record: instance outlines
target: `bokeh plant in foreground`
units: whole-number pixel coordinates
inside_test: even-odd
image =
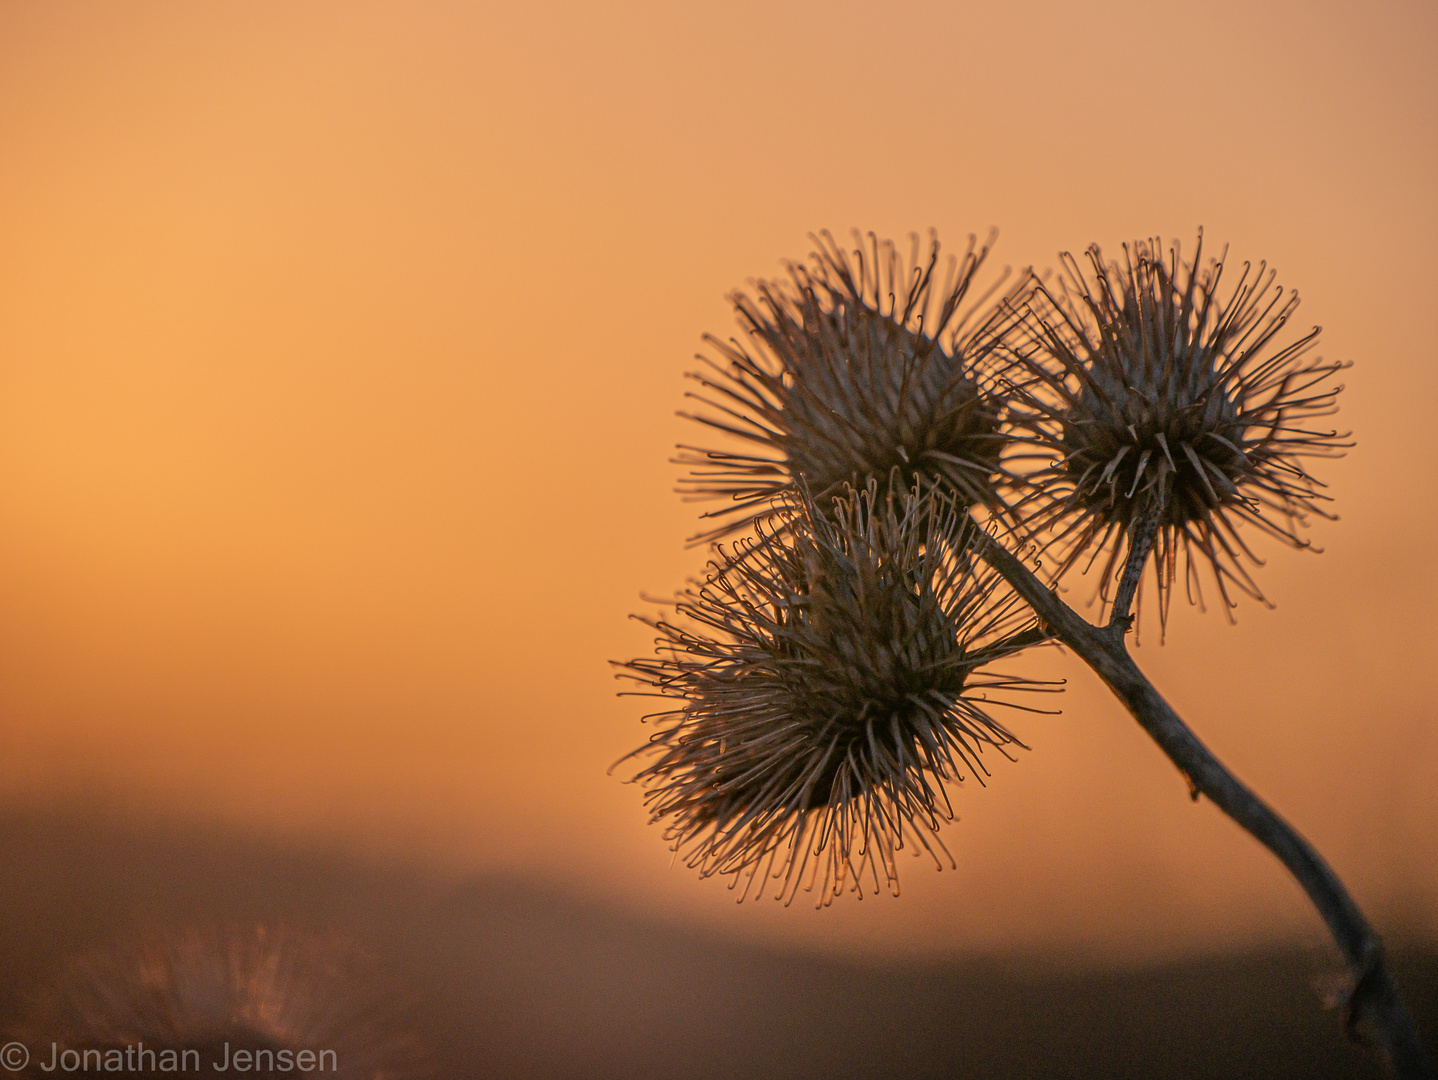
[[[267,1078],[319,1071],[364,1080],[421,1080],[433,1074],[421,1045],[407,1034],[406,1018],[367,956],[340,939],[258,926],[250,930],[206,928],[133,935],[123,944],[73,957],[35,996],[11,1046],[31,1048],[18,1071],[27,1080],[58,1072],[117,1072],[147,1080],[177,1073],[236,1071]]]
[[[1263,263],[1229,270],[1228,260],[1153,240],[1126,245],[1116,262],[1095,246],[1050,281],[1029,273],[975,290],[989,245],[943,262],[936,238],[903,260],[894,244],[855,234],[851,252],[823,233],[809,262],[732,298],[744,340],[711,341],[692,417],[725,443],[679,447],[687,496],[720,501],[695,541],[713,543],[706,574],[678,596],[673,617],[655,619],[658,653],[619,666],[662,703],[651,739],[632,754],[654,819],[691,867],[788,900],[809,889],[825,904],[846,892],[897,888],[897,855],[905,847],[943,859],[940,824],[953,818],[945,783],[988,774],[984,756],[1024,746],[1000,716],[1025,705],[1021,691],[1055,690],[1002,671],[1002,662],[1024,648],[1058,643],[1086,661],[1183,773],[1195,799],[1204,795],[1273,852],[1303,886],[1347,962],[1346,1011],[1351,1033],[1377,1047],[1395,1076],[1433,1076],[1433,1069],[1386,964],[1380,939],[1317,851],[1210,754],[1136,666],[1127,648],[1146,581],[1162,628],[1176,587],[1201,606],[1206,585],[1228,613],[1241,593],[1262,601],[1246,532],[1308,548],[1302,529],[1329,501],[1310,465],[1351,445],[1324,422],[1336,409],[1338,364],[1311,355],[1318,333],[1286,333],[1298,301]],[[1095,573],[1101,622],[1089,623],[1052,588],[1074,570]]]

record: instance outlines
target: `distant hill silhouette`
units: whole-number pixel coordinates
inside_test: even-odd
[[[392,985],[418,1041],[428,1044],[440,1077],[644,1078],[1076,1077],[1378,1077],[1375,1064],[1344,1040],[1337,1017],[1320,1010],[1313,981],[1325,960],[1297,949],[1169,963],[1136,972],[1040,971],[991,960],[884,966],[763,949],[635,918],[534,882],[489,876],[458,885],[417,871],[312,851],[292,850],[216,830],[106,823],[100,815],[12,808],[0,809],[0,1027],[12,1027],[65,958],[162,927],[283,925],[301,931],[339,932],[369,954]],[[1438,1046],[1438,954],[1399,953],[1396,971],[1432,1046]]]

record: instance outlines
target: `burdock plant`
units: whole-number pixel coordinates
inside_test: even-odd
[[[362,1080],[419,1080],[432,1074],[425,1055],[406,1032],[403,1012],[381,988],[377,972],[367,957],[335,938],[257,927],[250,931],[193,929],[158,933],[71,958],[35,997],[19,1036],[36,1051],[23,1075],[36,1078],[59,1070],[118,1072],[145,1080],[185,1072],[237,1071],[267,1077],[319,1071]]]
[[[1013,441],[1012,461],[1038,462],[1024,494],[1010,504],[1053,553],[1053,576],[1058,577],[1083,557],[1100,563],[1099,592],[1106,602],[1119,582],[1123,553],[1153,543],[1154,582],[1163,621],[1180,569],[1189,599],[1201,602],[1203,577],[1209,576],[1227,611],[1234,605],[1233,590],[1264,599],[1245,564],[1257,562],[1238,526],[1243,523],[1295,547],[1309,546],[1299,531],[1311,515],[1326,516],[1322,486],[1306,469],[1306,459],[1333,457],[1349,446],[1336,431],[1315,424],[1336,412],[1337,387],[1330,378],[1347,365],[1310,359],[1317,328],[1280,347],[1275,341],[1298,305],[1298,296],[1277,286],[1273,271],[1245,264],[1231,282],[1224,282],[1225,259],[1201,263],[1202,234],[1191,263],[1182,263],[1177,242],[1165,255],[1158,241],[1126,247],[1123,264],[1106,263],[1096,245],[1087,252],[1088,271],[1066,256],[1058,295],[1041,284],[1033,290],[1029,316],[1007,342],[1024,377],[1012,387],[1008,429]]]
[[[821,904],[846,891],[896,884],[899,850],[947,854],[937,832],[952,813],[945,784],[986,774],[985,761],[1023,744],[994,714],[1013,690],[1042,688],[988,666],[1045,641],[1068,647],[1094,670],[1187,778],[1194,799],[1204,795],[1280,858],[1314,903],[1346,959],[1349,1032],[1377,1046],[1395,1076],[1433,1076],[1432,1066],[1388,970],[1381,942],[1338,878],[1305,839],[1210,754],[1138,668],[1125,644],[1149,565],[1162,622],[1180,575],[1190,600],[1200,601],[1206,576],[1228,611],[1238,592],[1262,599],[1244,532],[1261,532],[1303,548],[1302,525],[1326,500],[1308,465],[1349,445],[1321,422],[1335,410],[1338,365],[1311,356],[1318,331],[1284,341],[1297,302],[1262,265],[1226,272],[1226,258],[1184,261],[1177,244],[1134,243],[1117,264],[1090,248],[1087,271],[1072,257],[1053,286],[1036,279],[967,299],[988,247],[950,261],[940,285],[938,242],[902,263],[893,245],[857,236],[852,254],[823,234],[809,263],[732,300],[748,343],[711,341],[725,363],[709,362],[695,420],[738,439],[737,448],[680,447],[688,495],[728,499],[703,539],[752,534],[714,550],[705,576],[678,597],[674,616],[655,620],[659,653],[620,666],[666,703],[651,740],[635,752],[651,812],[692,867],[754,885],[774,878],[778,897],[817,888]],[[1090,624],[1051,585],[1074,568],[1096,568],[1104,621]],[[1048,583],[1028,567],[1039,552]]]
[[[628,673],[674,707],[653,718],[658,732],[637,754],[657,758],[638,774],[656,820],[668,820],[672,842],[700,872],[744,879],[744,895],[771,876],[779,880],[778,895],[792,900],[798,888],[817,889],[821,904],[845,891],[897,887],[896,854],[907,842],[953,864],[938,835],[940,821],[954,816],[943,783],[987,775],[984,754],[1023,745],[993,713],[996,708],[1024,708],[1008,692],[1044,687],[990,667],[1033,641],[1031,614],[994,572],[972,557],[979,532],[955,501],[921,488],[883,491],[872,478],[865,489],[834,500],[825,514],[802,487],[781,528],[761,526],[757,537],[717,551],[705,580],[680,594],[674,619],[655,619],[659,655],[625,664]]]
[[[705,368],[691,375],[702,388],[691,395],[702,407],[691,417],[709,429],[737,438],[737,448],[681,446],[678,462],[691,467],[681,486],[688,497],[725,503],[703,517],[719,523],[697,539],[710,540],[743,530],[791,503],[797,479],[802,478],[821,512],[847,487],[861,488],[870,480],[904,489],[942,479],[944,490],[967,503],[993,504],[1004,438],[999,429],[1004,403],[991,362],[1004,308],[992,302],[1009,275],[1001,274],[976,297],[970,294],[990,249],[972,241],[961,259],[949,261],[940,280],[940,247],[932,236],[927,255],[921,258],[917,238],[906,263],[893,244],[872,239],[850,255],[824,232],[810,265],[790,265],[788,282],[757,282],[754,297],[738,291],[731,298],[746,341],[706,338],[721,360],[700,356]]]

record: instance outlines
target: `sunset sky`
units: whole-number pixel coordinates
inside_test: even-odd
[[[210,824],[469,873],[495,869],[542,877],[648,914],[749,938],[876,955],[1067,951],[1122,959],[1321,935],[1321,925],[1276,862],[1208,803],[1191,804],[1180,776],[1080,664],[1050,649],[1027,669],[1071,680],[1062,715],[1019,722],[1032,751],[955,794],[961,820],[943,830],[959,872],[905,864],[901,899],[736,906],[724,884],[674,866],[635,789],[605,770],[647,735],[608,663],[645,653],[653,634],[628,617],[702,569],[693,508],[673,494],[685,379],[703,332],[732,333],[728,292],[808,254],[811,230],[937,231],[949,249],[998,226],[994,264],[1054,266],[1058,252],[1152,236],[1230,246],[1233,259],[1266,259],[1304,297],[1299,322],[1324,326],[1322,355],[1351,361],[1339,422],[1359,444],[1344,461],[1319,464],[1342,520],[1314,525],[1321,556],[1269,546],[1259,581],[1278,607],[1174,614],[1165,646],[1146,639],[1138,660],[1210,746],[1317,844],[1386,934],[1438,940],[1438,456],[1426,442],[1438,404],[1438,10],[1432,3],[814,3],[342,2],[125,3],[11,0],[0,17],[0,797]]]

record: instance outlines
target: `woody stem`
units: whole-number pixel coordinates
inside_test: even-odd
[[[1094,626],[1077,614],[995,539],[984,533],[979,553],[1035,611],[1043,626],[1091,667],[1190,782],[1195,798],[1201,793],[1274,854],[1301,885],[1329,929],[1347,964],[1352,988],[1347,1001],[1349,1032],[1380,1049],[1391,1075],[1406,1080],[1434,1080],[1435,1070],[1388,968],[1381,940],[1331,868],[1299,833],[1232,774],[1194,734],[1148,680],[1129,655],[1122,633]],[[1136,535],[1115,602],[1115,615],[1126,619],[1134,592],[1123,587],[1132,578],[1134,590],[1143,564],[1139,557],[1143,528]],[[1157,525],[1155,512],[1147,543],[1150,547]]]
[[[1132,622],[1130,612],[1144,570],[1155,542],[1160,526],[1164,504],[1163,491],[1159,490],[1148,501],[1144,510],[1131,525],[1128,534],[1129,548],[1125,564],[1114,599],[1109,624],[1109,628],[1116,628],[1121,636]]]

